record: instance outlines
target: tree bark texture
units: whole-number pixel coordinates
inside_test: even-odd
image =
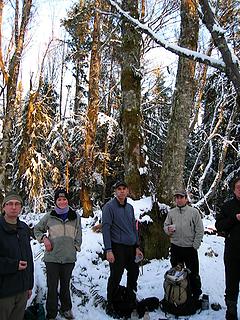
[[[140,109],[141,97],[141,83],[140,60],[140,55],[141,35],[126,18],[123,18],[122,25],[122,50],[121,73],[122,103],[122,125],[124,145],[124,157],[125,179],[129,186],[130,194],[132,198],[137,199],[141,197],[143,193],[143,184],[139,169],[144,166],[144,157],[142,149],[143,143],[143,138],[141,130],[141,126],[142,118]],[[138,0],[124,0],[123,3],[124,10],[128,11],[133,17],[138,17]]]
[[[12,144],[13,126],[16,119],[16,103],[17,87],[20,65],[23,51],[24,47],[24,41],[26,34],[27,28],[30,18],[31,14],[32,0],[23,0],[22,15],[20,26],[18,30],[15,30],[14,36],[15,42],[15,49],[13,54],[10,60],[8,72],[7,91],[7,100],[6,111],[4,116],[3,127],[3,134],[1,154],[0,161],[0,192],[3,193],[7,191],[11,188],[12,172]],[[18,26],[19,22],[18,20],[18,1],[16,1],[15,26]]]
[[[101,61],[99,49],[100,47],[100,14],[98,10],[100,7],[100,0],[95,0],[95,8],[96,8],[94,20],[93,39],[92,45],[90,65],[89,80],[89,99],[87,112],[86,127],[86,133],[84,151],[84,161],[85,165],[80,171],[80,177],[82,184],[81,200],[83,209],[83,217],[89,217],[92,213],[91,188],[90,183],[92,176],[94,168],[94,149],[98,116],[99,106],[99,90],[100,68],[100,63]]]
[[[166,234],[163,229],[163,225],[166,218],[167,212],[161,212],[157,202],[154,202],[153,205],[152,210],[146,214],[150,216],[153,222],[144,222],[140,224],[140,229],[139,233],[140,237],[140,245],[143,249],[145,259],[156,259],[167,258],[169,254],[169,247],[170,243],[169,238]]]
[[[172,202],[172,197],[174,190],[184,187],[183,174],[184,172],[185,156],[189,131],[190,119],[192,113],[196,88],[195,73],[196,62],[181,57],[179,58],[175,89],[172,105],[172,112],[169,125],[165,149],[164,152],[158,194],[158,198],[163,202],[169,204]],[[199,21],[197,13],[197,6],[195,0],[181,0],[181,29],[179,41],[180,46],[193,50],[197,49],[199,25]]]

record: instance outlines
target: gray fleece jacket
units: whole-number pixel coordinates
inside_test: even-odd
[[[168,226],[175,224],[177,230],[171,235],[170,239],[171,243],[181,247],[193,247],[197,250],[200,247],[204,232],[203,225],[199,212],[196,208],[187,205],[183,207],[176,207],[170,210],[168,214],[164,223],[164,229],[165,233],[169,235]]]

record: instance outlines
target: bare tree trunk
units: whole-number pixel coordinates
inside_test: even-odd
[[[174,190],[184,186],[183,175],[184,172],[185,156],[189,131],[190,119],[193,109],[194,95],[196,90],[195,79],[195,72],[196,62],[181,57],[179,58],[175,90],[172,106],[172,113],[169,125],[164,153],[159,186],[158,198],[165,203],[171,203]],[[197,5],[195,0],[181,0],[181,31],[179,41],[180,46],[190,49],[195,50],[197,49],[199,25],[199,21],[197,13]]]
[[[122,61],[121,65],[122,69],[121,74],[122,100],[122,122],[124,145],[124,153],[125,179],[129,186],[130,196],[135,199],[140,198],[143,194],[143,184],[140,172],[141,168],[144,166],[144,159],[142,147],[143,145],[143,138],[141,130],[141,126],[142,118],[140,109],[141,97],[141,82],[140,59],[141,34],[131,25],[127,19],[123,18],[122,29]],[[123,5],[125,10],[130,12],[133,17],[138,17],[138,0],[124,0]]]
[[[12,136],[13,124],[15,120],[16,108],[16,101],[17,87],[20,65],[23,50],[24,46],[24,41],[28,24],[30,19],[30,15],[32,4],[32,0],[24,0],[23,2],[21,23],[19,30],[17,29],[19,24],[18,17],[19,16],[18,9],[18,1],[16,1],[15,22],[15,50],[9,64],[7,87],[7,100],[6,111],[3,124],[3,134],[1,154],[0,161],[0,190],[2,193],[7,190],[11,187],[12,163]]]
[[[156,259],[167,258],[169,254],[169,247],[170,243],[169,238],[166,234],[163,229],[164,222],[166,218],[167,213],[167,209],[160,209],[158,203],[155,201],[150,212],[145,213],[150,216],[153,222],[142,222],[140,226],[140,244],[144,251],[144,255],[146,259],[151,259],[155,258]]]
[[[141,18],[142,20],[145,16],[146,10],[146,0],[141,0]]]
[[[93,170],[94,158],[94,146],[95,140],[99,106],[99,89],[100,67],[100,55],[99,51],[100,43],[100,15],[98,11],[100,7],[100,0],[95,0],[95,8],[96,8],[94,21],[93,40],[92,45],[90,66],[89,79],[89,100],[87,113],[86,126],[86,133],[84,151],[84,159],[85,167],[81,170],[80,174],[80,178],[82,182],[81,199],[83,210],[83,216],[86,217],[90,216],[92,213],[92,209],[91,192],[90,187]]]
[[[107,127],[105,135],[105,140],[103,152],[104,154],[104,158],[102,166],[103,166],[102,170],[103,184],[102,196],[101,197],[102,203],[104,203],[106,198],[106,189],[108,172],[109,158],[109,130],[109,123],[106,123]],[[107,97],[106,110],[106,115],[110,117],[113,103],[112,94],[112,88],[114,87],[113,80],[113,67],[114,63],[113,54],[113,46],[111,49],[111,60],[109,76],[109,81],[106,87],[106,92],[110,92],[109,93]]]

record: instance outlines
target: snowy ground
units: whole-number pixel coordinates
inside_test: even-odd
[[[82,219],[83,235],[82,251],[78,253],[77,260],[73,273],[72,286],[72,291],[73,311],[75,319],[88,320],[103,320],[111,319],[105,312],[100,301],[95,299],[97,294],[106,298],[106,286],[109,273],[108,263],[100,258],[99,255],[103,249],[101,233],[94,233],[91,229],[93,222],[93,218]],[[215,235],[205,235],[201,246],[199,250],[200,266],[200,271],[202,282],[202,287],[203,293],[209,294],[210,303],[220,303],[222,309],[218,311],[210,309],[190,317],[193,319],[207,319],[222,320],[225,318],[224,291],[224,270],[223,259],[224,239]],[[138,300],[153,296],[163,299],[163,279],[165,272],[169,269],[170,265],[169,260],[153,260],[148,264],[144,265],[141,269],[141,274],[138,280]],[[33,295],[39,301],[44,303],[46,292],[46,278],[44,272],[44,264],[42,260],[43,255],[42,246],[35,241],[32,241],[32,246],[35,258],[35,285]],[[151,202],[149,197],[135,202],[131,201],[135,208],[136,216],[150,208]],[[159,310],[150,313],[150,320],[156,320],[165,316],[160,310]],[[214,218],[205,218],[204,223],[205,227],[214,226]],[[39,218],[27,216],[35,224],[34,220]],[[122,280],[123,285],[125,284],[126,276],[125,273]],[[61,319],[60,315],[57,319]]]

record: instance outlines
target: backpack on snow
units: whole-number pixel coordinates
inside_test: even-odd
[[[132,312],[136,307],[137,303],[136,298],[136,294],[131,290],[123,286],[119,285],[117,290],[113,298],[112,304],[113,304],[114,309],[119,316],[122,317],[130,317]]]
[[[188,269],[184,268],[180,265],[176,265],[178,266],[172,268],[165,273],[163,286],[164,288],[164,299],[160,301],[160,307],[163,312],[172,314],[176,316],[182,316],[195,314],[198,308],[197,302],[193,299],[191,289],[189,278],[190,271]]]
[[[143,300],[137,302],[137,308],[136,308],[139,318],[143,318],[146,311],[151,312],[157,310],[159,306],[159,299],[156,297],[147,297],[149,298],[141,299]]]
[[[30,305],[25,311],[24,316],[24,320],[44,320],[46,319],[45,315],[45,311],[43,305],[44,304],[37,303],[36,304]]]

